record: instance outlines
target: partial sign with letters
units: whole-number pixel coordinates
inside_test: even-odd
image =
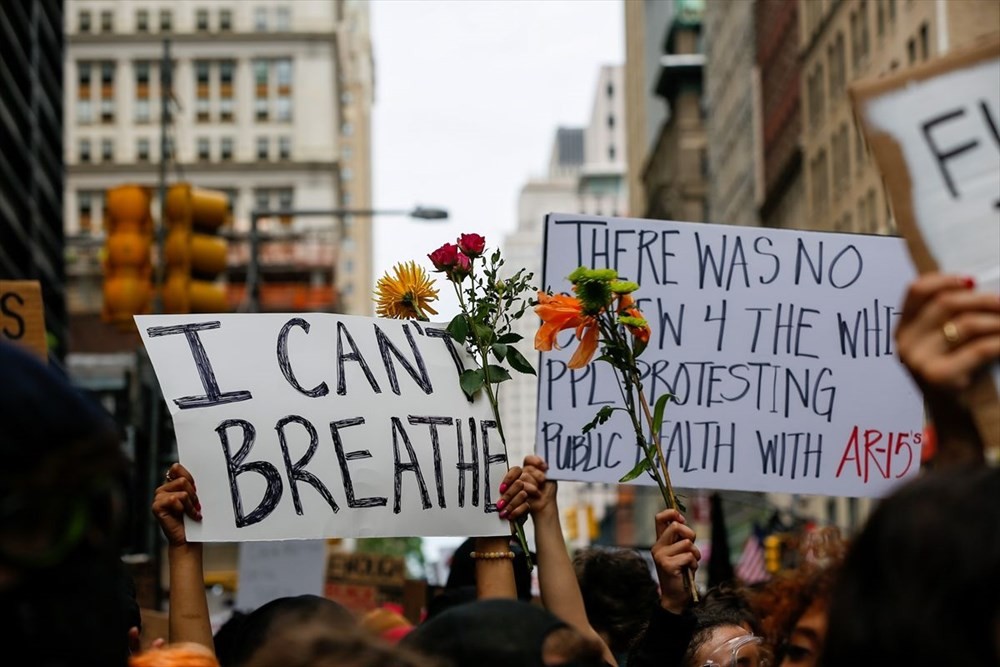
[[[44,320],[44,308],[40,283],[36,281],[22,280],[0,280],[0,339],[26,347],[46,362],[48,353],[46,332]]]
[[[546,219],[544,284],[557,292],[571,290],[566,277],[577,265],[617,269],[620,275],[641,284],[635,296],[653,332],[649,347],[638,360],[651,405],[663,392],[672,394],[662,427],[662,447],[675,486],[685,487],[877,497],[919,470],[924,413],[919,393],[894,355],[893,334],[904,289],[914,275],[903,241],[897,238],[555,214]],[[575,344],[571,330],[558,338],[564,349],[542,354],[539,374],[537,452],[548,461],[552,478],[613,483],[636,464],[638,452],[627,417],[618,411],[608,423],[582,435],[582,429],[602,406],[623,402],[611,366],[599,361],[575,372],[566,366]]]
[[[231,541],[386,536],[457,536],[503,534],[505,528],[496,511],[497,488],[508,467],[505,450],[486,398],[469,401],[460,389],[459,374],[475,364],[439,325],[328,314],[139,315],[135,318],[174,422],[180,459],[196,479],[204,520],[187,524],[188,535],[195,541]]]
[[[915,263],[921,272],[941,271],[975,277],[978,288],[1000,294],[1000,40],[995,40],[889,76],[851,86],[857,115],[881,171],[898,225],[908,242]],[[967,393],[990,458],[1000,464],[1000,362]]]

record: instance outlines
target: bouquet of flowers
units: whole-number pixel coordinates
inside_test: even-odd
[[[637,283],[620,279],[614,269],[592,269],[581,266],[568,275],[576,296],[539,292],[535,311],[542,321],[535,338],[535,348],[544,352],[557,348],[557,334],[568,329],[574,329],[578,345],[568,364],[569,369],[579,369],[589,364],[600,346],[602,351],[595,361],[607,362],[613,368],[622,399],[622,406],[604,405],[583,429],[583,434],[608,421],[616,411],[625,412],[630,420],[639,452],[638,463],[619,480],[626,483],[645,473],[655,481],[668,508],[684,510],[674,491],[661,446],[660,435],[663,416],[670,394],[661,394],[652,410],[644,393],[636,361],[649,344],[651,329],[640,311],[632,294],[640,288]],[[692,572],[688,571],[686,582],[697,600]]]
[[[533,275],[522,268],[506,279],[500,276],[504,262],[498,249],[487,256],[485,238],[478,234],[462,234],[455,243],[447,243],[428,255],[436,271],[442,273],[455,290],[460,306],[460,313],[451,320],[447,327],[449,335],[468,350],[477,362],[477,368],[466,370],[460,377],[461,389],[471,399],[483,391],[489,401],[501,440],[506,444],[499,408],[500,383],[511,379],[510,370],[534,375],[533,367],[514,345],[523,338],[512,330],[513,323],[525,314],[530,304],[524,295],[535,290],[529,285]],[[375,293],[377,314],[383,317],[427,320],[427,313],[436,314],[429,304],[439,296],[425,271],[412,262],[395,266],[395,276],[386,275],[378,281]],[[526,555],[530,553],[520,524],[511,522]],[[500,506],[500,516],[506,519],[506,511]]]

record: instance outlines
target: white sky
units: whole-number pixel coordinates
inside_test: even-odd
[[[446,208],[452,217],[447,223],[426,223],[386,217],[375,219],[375,280],[398,261],[415,260],[430,269],[426,254],[466,232],[482,233],[493,248],[516,226],[517,193],[529,177],[544,174],[556,127],[563,125],[583,126],[589,117],[600,65],[624,63],[623,7],[620,0],[375,0],[371,6],[376,92],[373,129],[374,208],[408,208],[417,204]],[[442,317],[453,315],[450,299],[443,302]]]

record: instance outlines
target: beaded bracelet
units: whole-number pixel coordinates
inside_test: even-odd
[[[515,559],[515,554],[511,551],[476,552],[474,551],[470,554],[473,559],[497,560],[502,559]]]

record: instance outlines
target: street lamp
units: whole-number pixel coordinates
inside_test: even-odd
[[[258,312],[260,303],[259,248],[261,240],[258,221],[262,218],[277,217],[281,218],[304,217],[338,217],[343,225],[344,219],[349,216],[365,217],[386,216],[403,216],[426,221],[443,221],[449,218],[447,210],[440,208],[418,206],[410,210],[392,209],[274,209],[253,209],[250,214],[250,255],[247,270],[246,287],[249,298],[249,312]]]

